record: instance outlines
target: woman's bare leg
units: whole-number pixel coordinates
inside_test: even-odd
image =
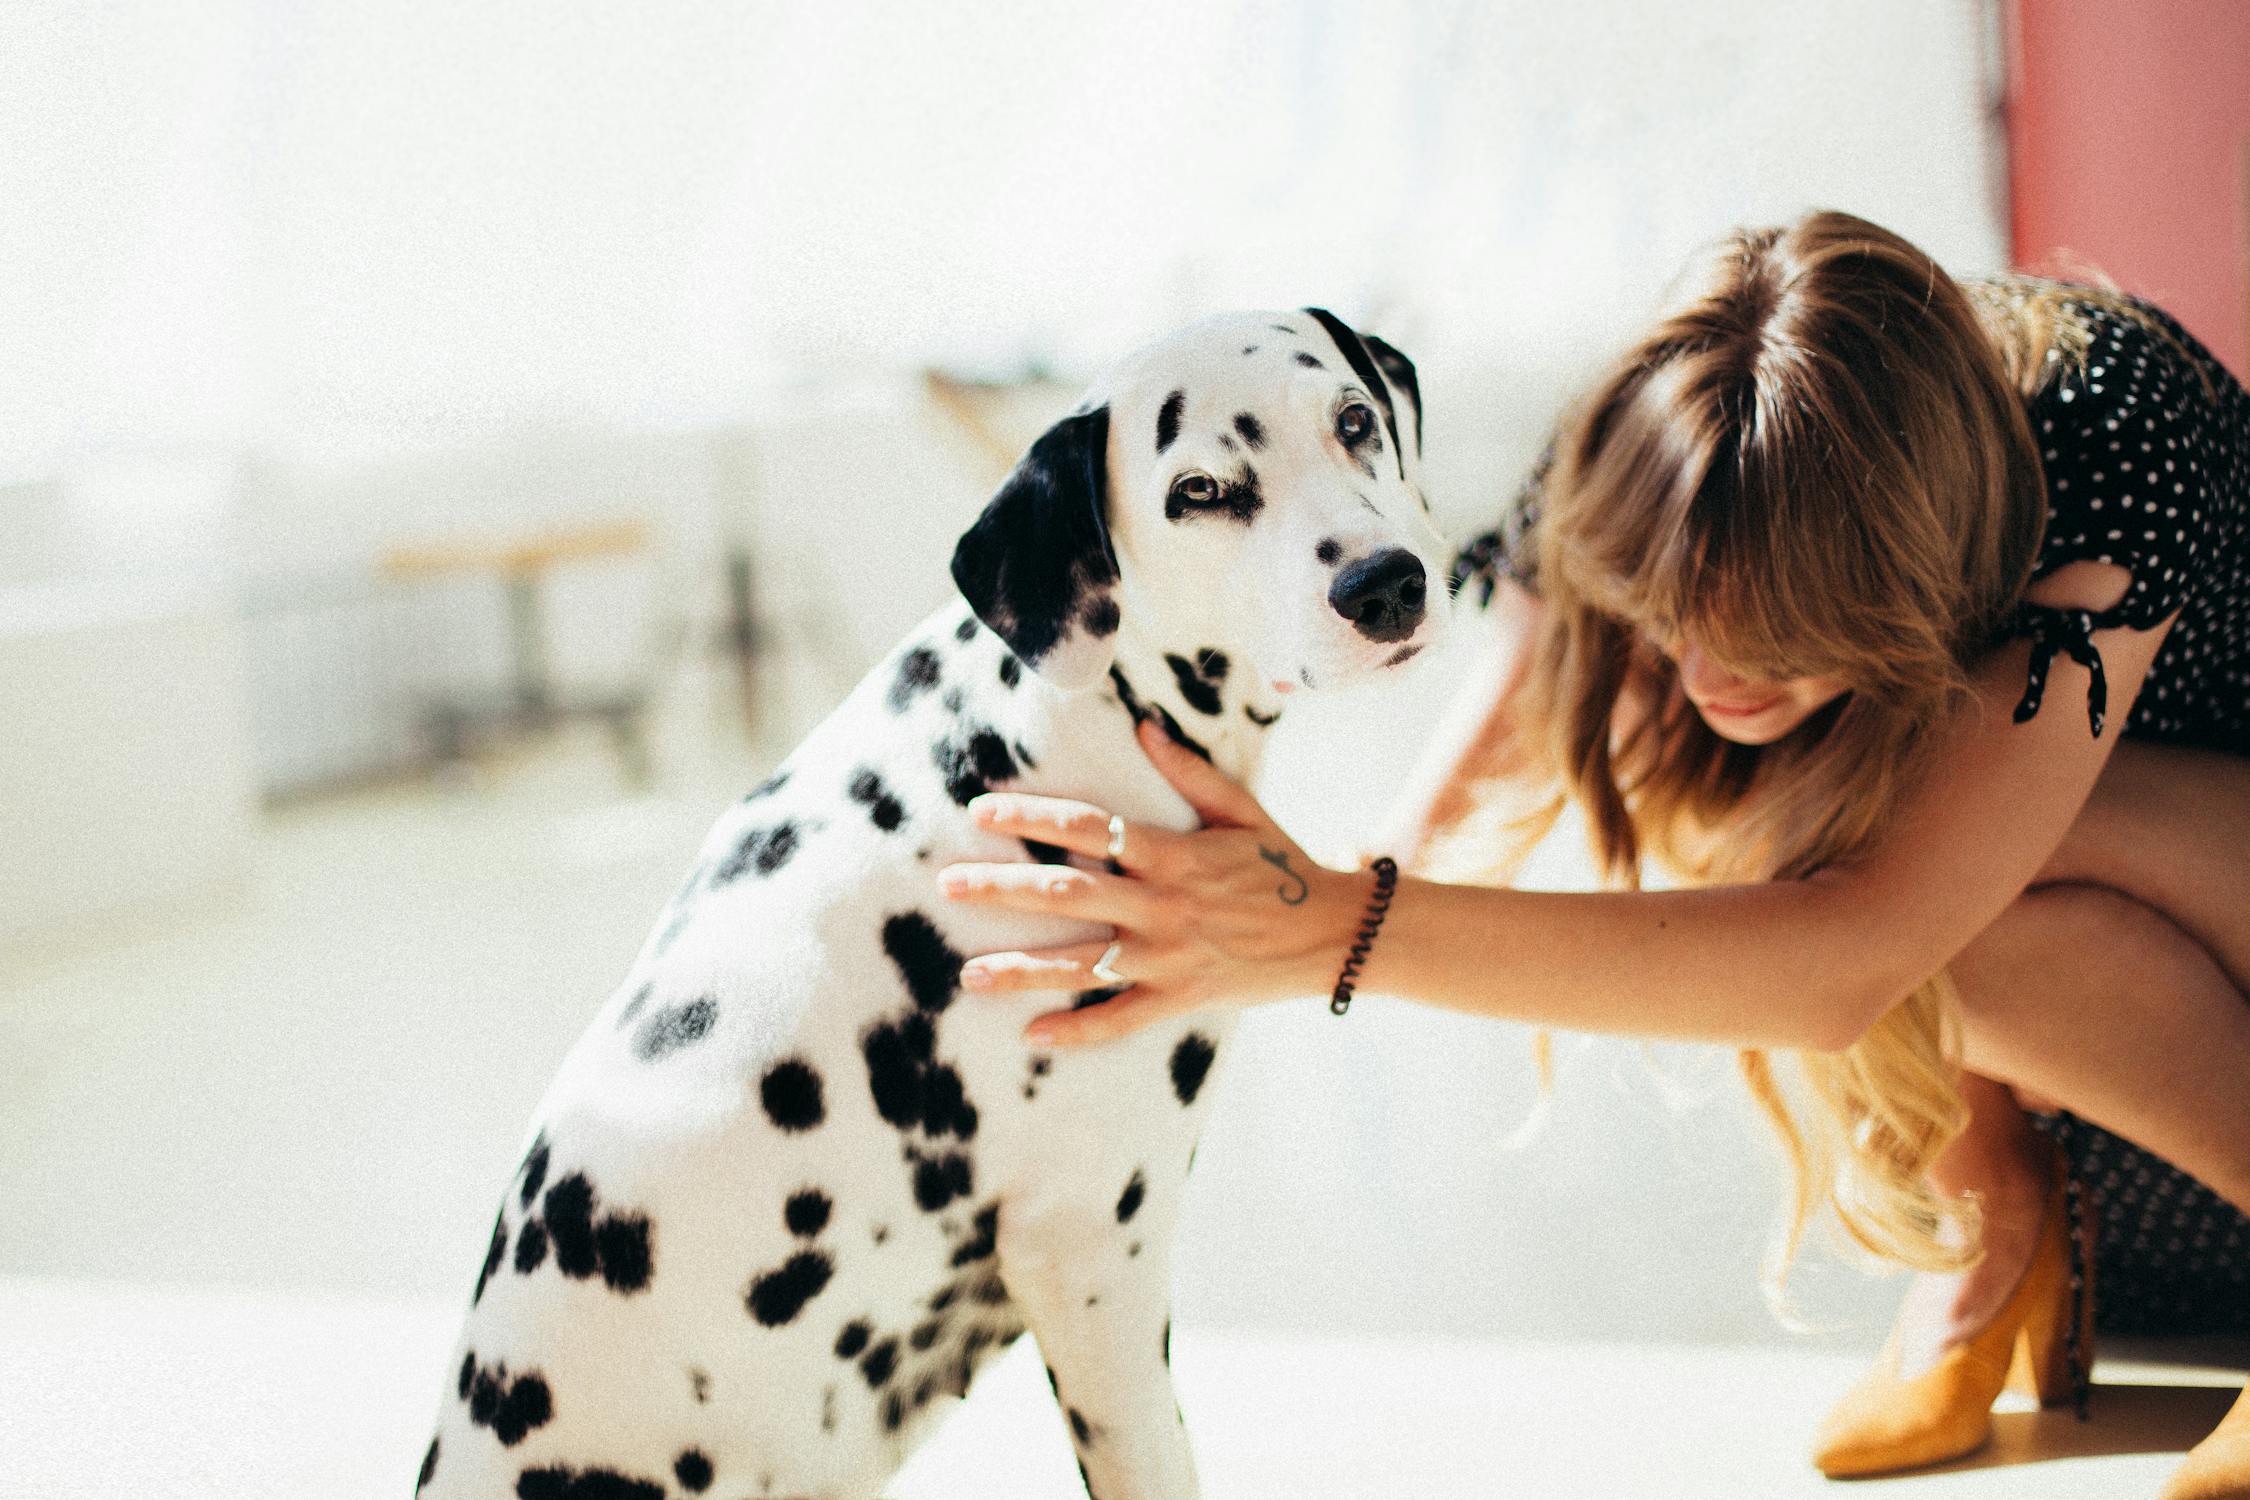
[[[2018,1095],[2035,1096],[2041,1108],[2064,1107],[2174,1161],[2250,1213],[2250,1008],[2242,989],[2250,968],[2250,760],[2126,742],[2038,886],[2016,902],[1951,967],[1962,997],[1970,1126],[1932,1171],[1941,1188],[1978,1194],[1983,1204],[1987,1254],[1959,1275],[1917,1277],[1900,1319],[1902,1365],[1909,1371],[1989,1321],[2019,1279],[2035,1244],[2050,1160],[2018,1104]]]

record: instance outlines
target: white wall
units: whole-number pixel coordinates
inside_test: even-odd
[[[771,563],[769,599],[803,653],[806,717],[944,591],[944,551],[985,482],[910,395],[913,366],[1059,376],[1053,410],[1099,361],[1185,317],[1227,305],[1326,303],[1416,356],[1428,399],[1432,498],[1456,531],[1481,523],[1513,487],[1569,390],[1646,315],[1689,249],[1731,223],[1834,204],[1892,224],[1965,272],[1999,265],[1983,0],[1325,4],[886,5],[299,0],[17,0],[0,18],[0,478],[0,524],[126,453],[190,452],[247,477],[228,522],[152,505],[122,532],[49,516],[22,532],[68,571],[110,576],[219,537],[252,579],[316,572],[414,529],[518,522],[618,500],[690,516],[688,550],[746,535]],[[1245,1029],[1201,1169],[1183,1255],[1183,1316],[1457,1330],[1762,1335],[1750,1274],[1779,1186],[1714,1057],[1673,1058],[1715,1101],[1684,1118],[1659,1105],[1624,1043],[1569,1046],[1552,1130],[1517,1154],[1496,1145],[1533,1103],[1520,1031],[1371,1002],[1342,1023],[1260,1014]],[[1395,704],[1307,704],[1293,715],[1267,787],[1279,812],[1331,849],[1417,735],[1445,685],[1439,661]],[[140,680],[123,651],[88,658],[86,691],[129,702]],[[1835,1305],[1867,1310],[1876,1294],[1842,1284]]]

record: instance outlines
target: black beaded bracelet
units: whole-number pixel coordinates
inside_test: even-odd
[[[1348,1011],[1358,978],[1392,901],[1399,873],[1396,861],[1387,855],[1376,858],[1370,865],[1376,879],[1365,914],[1355,939],[1348,952],[1330,1001],[1330,1011],[1339,1017]]]

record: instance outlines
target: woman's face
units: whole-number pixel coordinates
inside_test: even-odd
[[[1741,745],[1764,745],[1780,739],[1847,690],[1844,683],[1829,677],[1798,677],[1771,681],[1741,676],[1720,665],[1691,640],[1680,640],[1662,647],[1675,665],[1684,692],[1714,734]]]

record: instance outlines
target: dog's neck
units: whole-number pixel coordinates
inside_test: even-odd
[[[1259,767],[1271,727],[1280,716],[1281,704],[1246,659],[1225,646],[1203,642],[1184,644],[1154,639],[1127,624],[1119,630],[1109,687],[1137,719],[1153,718],[1176,740],[1201,753],[1232,779],[1246,782]]]

